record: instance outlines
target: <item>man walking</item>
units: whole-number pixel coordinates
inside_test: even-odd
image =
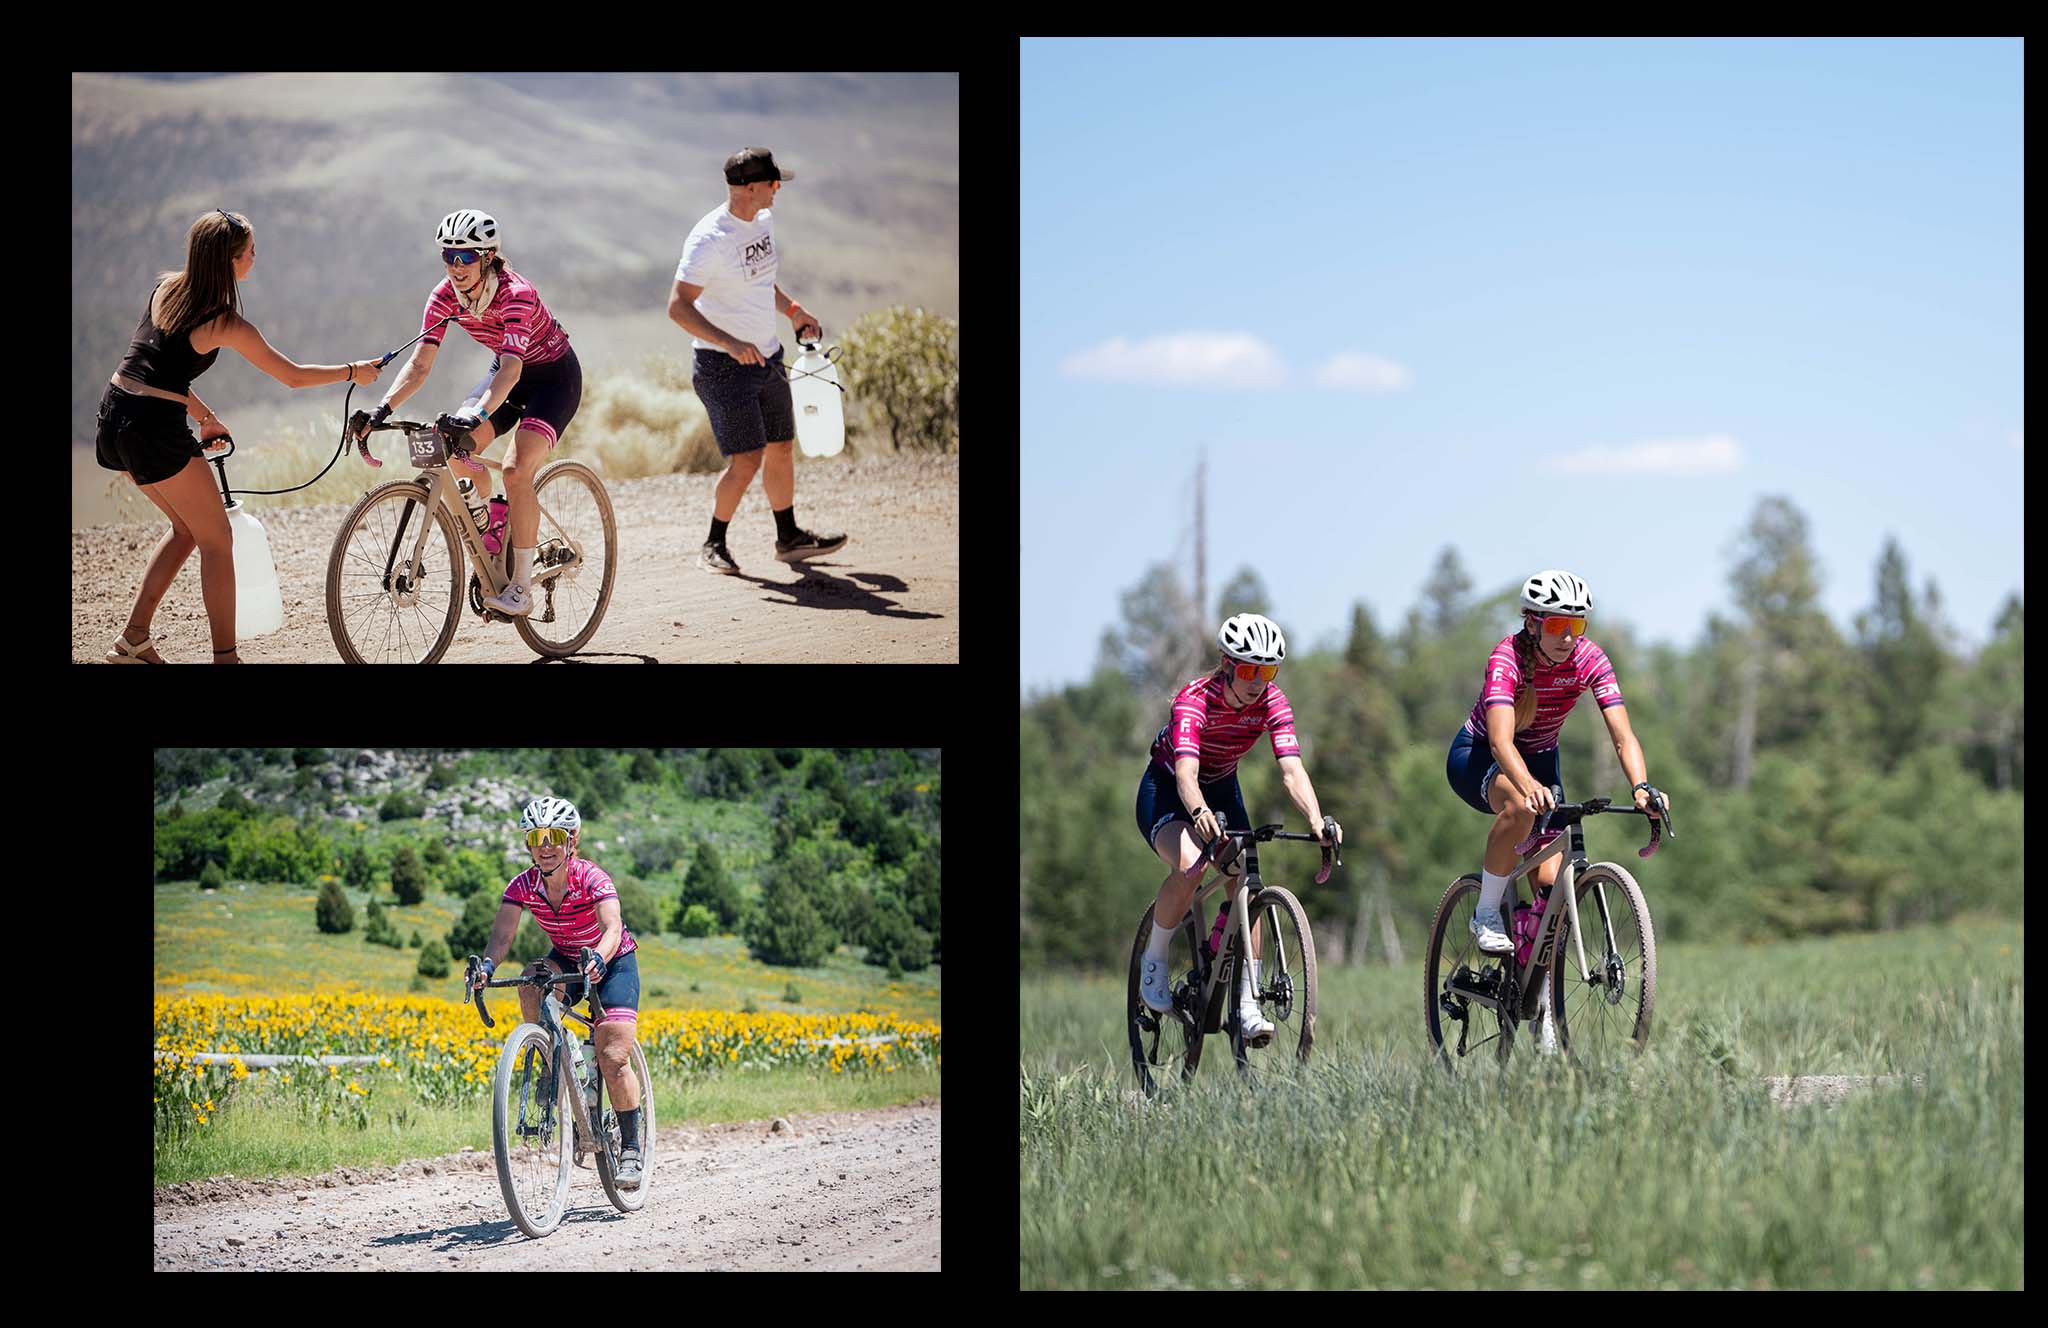
[[[822,338],[822,327],[812,315],[777,286],[771,206],[782,182],[795,178],[777,167],[768,148],[744,148],[725,161],[728,201],[697,222],[684,245],[667,316],[693,336],[693,387],[707,411],[717,446],[728,462],[716,488],[713,519],[699,561],[708,570],[730,574],[739,571],[726,546],[726,527],[749,483],[765,463],[764,488],[777,524],[776,559],[792,563],[837,552],[848,542],[844,534],[813,534],[797,526],[794,511],[794,410],[775,321],[778,312],[788,315],[800,341]]]

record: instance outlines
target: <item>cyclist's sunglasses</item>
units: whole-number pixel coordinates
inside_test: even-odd
[[[1259,665],[1237,662],[1232,662],[1231,666],[1236,679],[1240,681],[1251,681],[1255,679],[1270,682],[1277,674],[1278,665]]]
[[[1575,617],[1545,616],[1542,620],[1542,634],[1547,636],[1570,635],[1576,638],[1585,636],[1586,618],[1582,616]]]
[[[467,265],[477,262],[484,251],[473,249],[443,249],[444,263],[459,265]]]
[[[571,833],[566,829],[558,827],[547,827],[529,830],[526,835],[526,841],[530,848],[540,846],[544,843],[560,846],[567,845]]]

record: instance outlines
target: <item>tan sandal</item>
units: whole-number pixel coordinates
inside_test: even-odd
[[[125,633],[116,639],[115,649],[108,651],[103,662],[119,664],[162,664],[166,662],[156,652],[152,639],[146,638],[140,645],[126,641]]]

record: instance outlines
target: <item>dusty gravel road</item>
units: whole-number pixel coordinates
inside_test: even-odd
[[[638,1213],[622,1214],[611,1205],[593,1171],[574,1171],[568,1212],[558,1228],[538,1242],[525,1236],[508,1218],[488,1149],[373,1171],[351,1169],[309,1179],[253,1182],[226,1178],[168,1186],[156,1192],[154,1265],[157,1270],[910,1270],[940,1271],[940,1103],[927,1099],[908,1106],[702,1128],[661,1126],[649,1203]]]
[[[571,663],[959,663],[958,456],[874,458],[798,468],[796,518],[809,529],[846,532],[850,543],[839,553],[802,566],[773,560],[774,522],[757,480],[745,495],[730,527],[727,544],[742,569],[736,577],[705,572],[696,565],[710,516],[715,475],[670,475],[607,483],[618,526],[618,572],[611,600],[595,638]],[[251,506],[265,525],[283,593],[286,621],[281,631],[242,643],[244,662],[339,662],[323,600],[328,557],[348,505],[267,509],[255,498]],[[124,626],[149,555],[168,526],[161,522],[74,529],[74,662],[98,662]],[[181,571],[152,623],[158,651],[169,663],[212,661],[196,552]],[[509,625],[483,623],[465,609],[445,662],[531,663],[540,660]],[[389,465],[377,480],[397,477]]]

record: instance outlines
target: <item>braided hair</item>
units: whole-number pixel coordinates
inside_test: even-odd
[[[1519,733],[1528,729],[1534,722],[1536,706],[1533,684],[1535,644],[1525,615],[1521,630],[1512,638],[1521,676],[1514,699],[1515,732]]]

